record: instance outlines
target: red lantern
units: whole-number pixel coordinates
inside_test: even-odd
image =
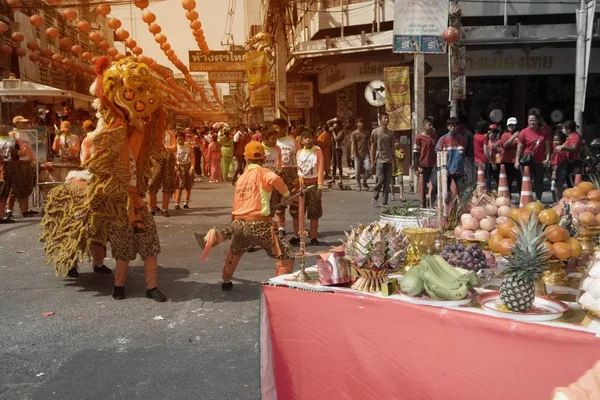
[[[67,8],[62,11],[62,13],[63,17],[68,21],[73,21],[77,18],[78,14],[76,10],[72,8]]]
[[[29,60],[33,62],[38,62],[40,60],[40,56],[36,53],[33,53],[29,55]]]
[[[91,32],[89,35],[89,39],[94,42],[97,43],[99,43],[103,38],[101,34],[97,32]]]
[[[160,45],[161,50],[166,51],[170,50],[171,49],[171,45],[168,43],[164,43]]]
[[[118,50],[116,48],[112,47],[111,47],[107,50],[107,54],[112,57],[114,57],[118,54]]]
[[[13,50],[13,49],[11,46],[7,45],[4,45],[0,46],[0,52],[6,55],[8,55],[12,54]]]
[[[40,52],[43,57],[50,58],[52,55],[52,51],[48,49],[44,48],[45,49],[41,49]]]
[[[170,49],[166,51],[165,50],[165,55],[168,57],[170,57],[174,55],[174,50]]]
[[[194,0],[183,0],[182,3],[183,8],[187,10],[193,10],[196,6],[196,4]]]
[[[116,18],[109,18],[107,22],[108,27],[114,30],[120,28],[122,24],[120,20]]]
[[[190,27],[192,30],[196,30],[201,28],[202,26],[201,22],[199,20],[195,20],[195,21],[190,22]]]
[[[35,14],[30,17],[29,20],[31,24],[32,25],[36,27],[40,27],[44,25],[44,19],[42,16]]]
[[[64,58],[62,61],[63,65],[67,66],[71,66],[73,62],[72,61],[72,60],[68,58]]]
[[[75,55],[79,55],[83,52],[83,48],[82,47],[78,45],[74,45],[73,47],[72,45],[71,52]]]
[[[126,30],[121,28],[115,31],[115,34],[118,39],[122,41],[127,40],[125,39],[129,38],[129,32]]]
[[[101,4],[99,4],[96,8],[96,13],[100,15],[105,17],[109,14],[111,13],[111,7],[109,4],[103,3]]]
[[[83,20],[78,22],[77,27],[79,31],[85,33],[89,32],[91,28],[90,24],[86,21]]]
[[[62,2],[62,0],[47,0],[48,5],[53,6],[57,6],[61,4]]]
[[[98,47],[104,50],[108,50],[111,47],[109,42],[105,40],[102,40],[99,44],[98,42]]]
[[[155,35],[160,33],[162,29],[161,28],[158,24],[152,23],[149,26],[149,31]]]
[[[22,5],[20,1],[21,0],[6,0],[6,4],[11,7],[14,11],[20,11],[20,6]]]
[[[139,57],[139,61],[142,63],[149,65],[151,60],[149,57],[143,55]]]
[[[90,61],[93,57],[92,53],[88,52],[83,52],[81,56],[82,59],[88,61]]]
[[[39,46],[40,45],[36,42],[38,41],[29,41],[26,45],[29,50],[34,51],[38,50]]]
[[[442,37],[445,41],[452,44],[458,42],[461,38],[461,34],[459,30],[457,28],[453,27],[449,27],[443,32]]]
[[[161,34],[157,34],[156,36],[155,34],[155,41],[160,44],[162,44],[166,42],[167,41],[167,37],[165,35]]]
[[[137,46],[136,46],[132,49],[132,53],[137,56],[139,56],[143,53],[143,49],[141,47]]]
[[[19,32],[13,32],[11,36],[11,39],[15,42],[19,43],[23,41],[25,38],[23,33]]]
[[[49,65],[51,62],[51,60],[49,58],[43,57],[40,59],[40,63],[45,66]]]
[[[142,14],[142,19],[144,22],[149,24],[155,22],[156,18],[155,14],[148,10],[144,10]]]
[[[72,46],[72,42],[70,38],[66,37],[62,37],[59,41],[59,43],[60,47],[66,49]]]
[[[62,60],[62,56],[59,54],[54,54],[51,56],[51,60],[55,62],[61,62]]]
[[[134,5],[139,8],[143,10],[149,6],[149,0],[134,0]]]
[[[131,49],[132,49],[137,46],[137,42],[134,39],[130,38],[125,41],[125,46]]]
[[[199,14],[195,11],[188,11],[186,14],[186,18],[191,21],[197,20],[199,16]]]
[[[55,38],[59,36],[60,34],[59,30],[53,27],[49,28],[47,28],[45,32],[47,36],[51,38]]]
[[[9,25],[4,22],[1,22],[0,20],[0,33],[4,33],[9,30]]]

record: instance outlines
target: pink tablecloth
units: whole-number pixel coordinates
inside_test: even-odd
[[[261,339],[261,367],[263,399],[328,399],[412,399],[510,399],[519,400],[551,399],[553,388],[573,383],[600,359],[600,340],[593,334],[444,309],[416,305],[355,294],[337,293],[322,293],[277,286],[264,285],[262,301]]]

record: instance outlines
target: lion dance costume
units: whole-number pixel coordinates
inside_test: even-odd
[[[121,299],[125,298],[124,287],[129,262],[139,254],[144,261],[147,288],[146,296],[158,301],[165,301],[166,297],[156,288],[157,272],[157,255],[161,251],[155,224],[142,200],[151,171],[150,158],[160,158],[164,148],[165,117],[161,106],[160,93],[156,88],[150,68],[133,57],[127,57],[110,64],[107,57],[102,59],[95,65],[97,77],[89,92],[96,96],[99,121],[87,144],[92,147],[92,156],[83,163],[84,171],[72,173],[65,184],[57,187],[49,193],[44,217],[42,221],[43,229],[42,239],[45,243],[46,262],[54,262],[55,275],[64,277],[78,260],[89,256],[93,246],[104,246],[110,241],[113,256],[116,260],[114,298]]]

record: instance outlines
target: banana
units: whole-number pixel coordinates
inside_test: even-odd
[[[429,269],[422,269],[420,275],[422,280],[426,283],[431,287],[435,286],[444,288],[450,290],[454,290],[460,288],[462,283],[455,279],[446,279],[438,274],[434,266],[433,268]]]
[[[434,292],[429,288],[427,283],[424,283],[424,287],[426,292],[432,299],[437,300],[444,300],[436,295],[435,292]]]
[[[445,300],[462,300],[467,296],[469,292],[469,288],[465,283],[461,283],[460,287],[457,289],[450,289],[438,286],[434,284],[428,288],[437,296]]]
[[[433,256],[433,258],[437,263],[440,267],[441,267],[451,276],[455,278],[459,278],[461,274],[442,257],[438,255]]]

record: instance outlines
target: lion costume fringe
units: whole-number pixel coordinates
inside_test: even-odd
[[[92,134],[93,156],[82,165],[87,173],[70,174],[66,183],[55,188],[49,192],[42,222],[43,230],[41,241],[45,242],[46,263],[54,263],[55,275],[64,277],[78,261],[89,257],[91,244],[107,245],[109,228],[130,223],[142,230],[139,208],[144,206],[142,199],[150,173],[150,159],[161,157],[164,147],[165,114],[160,105],[160,93],[156,90],[151,70],[132,56],[110,64],[107,58],[101,59],[96,65],[97,78],[89,92],[97,97],[96,105],[99,119],[96,130]],[[131,155],[130,139],[135,131],[144,133],[136,162]]]

